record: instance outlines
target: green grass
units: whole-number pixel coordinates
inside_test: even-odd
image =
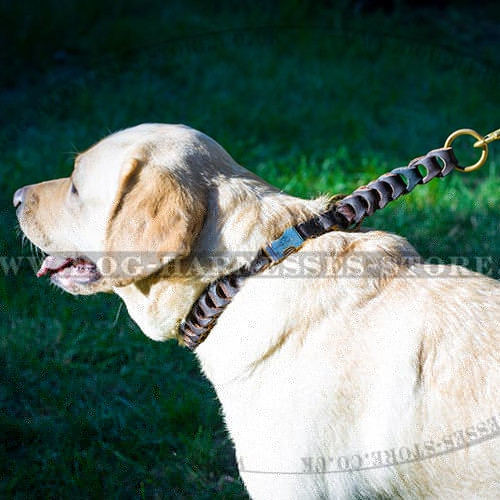
[[[120,1],[108,17],[95,2],[44,10],[26,16],[14,6],[10,12],[11,26],[1,32],[16,46],[15,69],[6,80],[10,88],[0,94],[3,127],[0,131],[0,257],[31,255],[29,246],[22,248],[10,199],[16,187],[69,174],[74,151],[83,150],[111,131],[143,122],[182,122],[206,132],[220,142],[241,163],[283,190],[305,197],[348,191],[442,144],[449,133],[466,125],[485,133],[500,127],[499,59],[496,50],[500,36],[498,27],[473,11],[450,10],[439,13],[402,9],[391,15],[356,15],[347,2],[341,9],[303,8],[282,2],[260,11],[213,9],[192,1],[167,7],[153,0],[141,10]],[[3,273],[0,282],[1,367],[0,402],[0,495],[5,498],[245,498],[214,392],[199,371],[193,356],[173,343],[156,344],[143,336],[114,296],[70,297],[38,281],[26,261],[20,273]],[[457,256],[493,256],[498,263],[500,193],[498,179],[500,145],[492,144],[489,163],[478,174],[457,174],[416,189],[413,194],[378,213],[367,224],[405,235],[424,256],[451,260]],[[63,50],[66,59],[57,66],[47,55]],[[460,148],[460,157],[468,160],[466,148]],[[21,22],[23,30],[17,30],[14,20]]]

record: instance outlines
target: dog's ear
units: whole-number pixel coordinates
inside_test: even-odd
[[[194,186],[183,186],[179,180],[166,169],[135,158],[126,163],[122,169],[117,193],[108,222],[105,249],[106,254],[119,281],[123,284],[151,274],[169,262],[189,255],[194,241],[200,232],[205,216],[205,204],[200,193],[194,193]]]

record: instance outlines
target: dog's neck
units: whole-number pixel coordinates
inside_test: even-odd
[[[209,279],[210,281],[233,271],[254,258],[258,251],[281,234],[287,228],[310,218],[324,210],[328,202],[327,197],[313,200],[305,200],[285,194],[257,178],[233,178],[220,183],[211,191],[208,202],[207,218],[197,246],[205,253],[221,258],[220,265],[216,270],[217,275]]]
[[[209,201],[208,219],[200,238],[200,248],[209,249],[212,254],[220,257],[221,266],[217,270],[217,275],[206,272],[205,277],[210,276],[209,281],[213,281],[236,270],[253,259],[258,251],[281,234],[284,230],[325,210],[328,203],[328,198],[305,200],[284,194],[259,180],[245,179],[235,179],[237,188],[226,180],[212,195]],[[210,379],[219,378],[210,368],[220,355],[223,347],[228,354],[234,345],[241,344],[239,334],[255,321],[255,315],[261,316],[262,311],[252,309],[252,302],[261,287],[269,288],[270,280],[256,275],[245,283],[246,292],[237,297],[238,304],[237,310],[242,312],[243,316],[235,315],[235,308],[229,306],[218,320],[208,339],[195,350],[204,371]],[[254,359],[258,359],[262,353],[274,348],[268,344],[274,342],[273,338],[279,339],[281,332],[270,332],[265,329],[257,335],[249,333],[258,344],[262,333],[262,347],[257,346]],[[234,375],[238,372],[237,363],[229,363],[225,367],[236,369]],[[225,204],[220,204],[219,200],[225,200]],[[252,353],[248,352],[248,359],[252,357]],[[222,377],[226,378],[225,368]],[[235,356],[243,360],[241,356]]]

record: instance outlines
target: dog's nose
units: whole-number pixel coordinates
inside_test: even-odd
[[[26,189],[26,187],[19,188],[14,194],[13,200],[13,204],[15,208],[19,207],[23,202],[25,197]]]

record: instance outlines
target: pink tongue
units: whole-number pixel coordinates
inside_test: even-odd
[[[36,275],[37,277],[41,277],[46,275],[55,273],[66,267],[72,263],[73,259],[61,257],[51,256],[47,256],[44,260],[39,270]]]

